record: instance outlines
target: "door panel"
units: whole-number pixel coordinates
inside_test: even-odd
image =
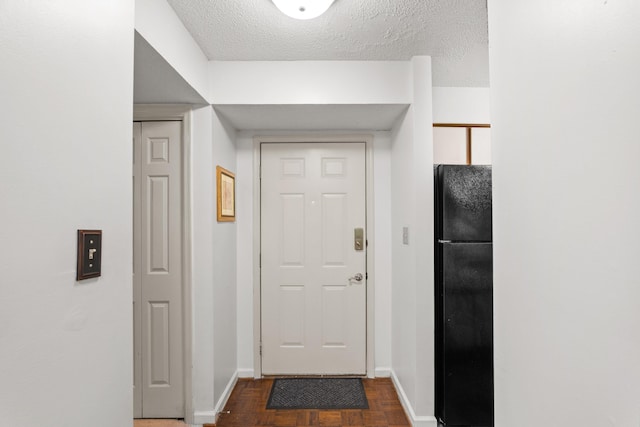
[[[134,367],[137,366],[134,412],[136,417],[149,418],[180,418],[184,416],[182,314],[181,155],[181,122],[143,122],[134,124],[134,133],[138,132],[137,145],[134,149],[134,330]]]
[[[323,347],[346,347],[346,338],[344,332],[344,325],[346,322],[345,315],[348,307],[345,306],[346,298],[345,294],[346,288],[343,286],[323,286],[322,304],[322,340],[321,342]]]
[[[348,231],[346,227],[348,223],[347,215],[348,211],[347,205],[348,199],[346,194],[323,194],[321,203],[322,209],[322,256],[324,266],[344,266],[346,262],[345,251],[347,248],[345,246],[345,239],[348,235]]]
[[[261,150],[261,253],[262,373],[267,374],[366,374],[366,278],[360,282],[348,280],[358,272],[366,276],[366,250],[356,251],[353,244],[354,228],[365,228],[365,147],[363,143],[306,143],[302,144],[263,144]]]
[[[304,330],[305,332],[305,295],[306,291],[305,286],[293,285],[280,285],[279,289],[280,291],[280,321],[278,326],[279,334],[279,343],[281,347],[304,347],[305,343]]]
[[[283,194],[280,201],[282,208],[282,223],[281,228],[282,255],[281,266],[300,266],[304,265],[305,246],[304,243],[304,226],[305,214],[304,210],[305,200],[303,194]]]
[[[161,386],[165,387],[171,384],[169,364],[170,364],[169,335],[169,302],[150,302],[148,311],[149,319],[148,323],[149,327],[149,339],[150,343],[149,350],[149,355],[150,365],[148,369],[150,386],[156,387]]]
[[[169,176],[150,176],[147,183],[149,200],[147,204],[148,210],[147,214],[149,227],[148,234],[148,238],[145,242],[147,246],[148,260],[147,264],[148,268],[147,274],[169,274],[169,246],[168,242],[170,233],[168,220],[169,214]]]

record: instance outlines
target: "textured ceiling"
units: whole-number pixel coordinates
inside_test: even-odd
[[[323,16],[312,20],[300,21],[284,16],[270,0],[167,0],[210,60],[232,60],[239,61],[264,60],[407,60],[416,55],[428,55],[433,58],[433,86],[489,86],[487,19],[486,0],[337,0]]]

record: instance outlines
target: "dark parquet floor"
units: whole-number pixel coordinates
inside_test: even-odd
[[[369,404],[369,410],[269,410],[265,408],[274,379],[266,378],[261,380],[239,379],[231,395],[223,413],[219,417],[216,427],[293,427],[304,426],[337,427],[347,426],[352,427],[404,427],[411,426],[398,399],[395,389],[389,378],[364,379],[363,383]]]

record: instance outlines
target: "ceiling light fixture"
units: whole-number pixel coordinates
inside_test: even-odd
[[[292,18],[303,20],[313,19],[323,14],[331,5],[336,0],[272,0],[281,12]]]

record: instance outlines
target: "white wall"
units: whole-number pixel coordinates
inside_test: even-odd
[[[0,4],[0,99],[0,138],[4,152],[0,158],[0,223],[0,290],[2,305],[0,312],[0,410],[3,425],[22,426],[50,425],[74,427],[97,426],[111,427],[132,425],[132,228],[131,143],[134,5],[127,1],[70,0],[63,2],[33,2],[5,1]],[[76,229],[103,229],[102,277],[76,282]]]
[[[244,61],[240,62],[228,61],[210,61],[211,90],[210,97],[217,104],[274,104],[408,104],[412,99],[410,78],[411,72],[408,61]]]
[[[494,163],[494,258],[496,426],[606,426],[637,427],[640,423],[640,278],[638,271],[640,219],[640,148],[637,125],[640,114],[640,3],[635,0],[588,2],[581,0],[553,1],[489,0],[489,25]]]
[[[236,145],[237,149],[236,192],[237,249],[237,331],[238,346],[237,361],[239,375],[243,377],[254,377],[254,318],[253,314],[254,308],[253,302],[254,232],[253,210],[254,184],[254,169],[253,133],[241,131],[237,133]]]
[[[234,64],[229,68],[221,69],[222,63],[212,63],[213,87],[226,91],[221,103],[232,104],[252,103],[287,104],[318,102],[364,104],[374,99],[379,103],[412,103],[411,107],[396,126],[393,133],[374,132],[374,190],[376,247],[375,320],[375,369],[377,374],[386,374],[392,368],[413,422],[417,425],[433,425],[433,283],[433,243],[432,124],[432,98],[430,58],[420,57],[403,64],[392,64],[398,71],[395,89],[388,93],[379,92],[370,79],[371,87],[351,81],[355,73],[346,73],[343,79],[338,78],[346,65],[330,63],[315,64],[309,70],[322,69],[325,76],[321,82],[324,92],[321,97],[309,92],[298,79],[291,63],[283,63],[280,71],[274,62],[267,64],[263,73],[242,74],[254,67],[262,68],[265,64]],[[238,368],[240,373],[247,376],[253,374],[253,347],[254,319],[248,314],[253,312],[253,244],[253,196],[254,148],[253,137],[257,135],[291,135],[291,132],[275,132],[243,131],[238,133],[238,188],[245,189],[238,193],[238,228]],[[274,88],[265,88],[260,91],[250,82],[243,86],[241,76],[274,75]],[[403,224],[410,227],[410,246],[404,248],[398,244]],[[374,64],[367,64],[370,73],[377,75]],[[296,64],[304,68],[311,64]],[[382,64],[384,73],[388,64]],[[359,70],[364,64],[356,64]]]
[[[214,402],[218,403],[224,392],[234,378],[237,368],[237,318],[236,309],[237,287],[236,272],[237,222],[215,222],[215,214],[211,218],[213,224],[213,294],[214,372]],[[213,157],[210,164],[212,171],[218,165],[230,171],[235,173],[237,165],[236,161],[235,132],[214,110],[210,109],[213,121]],[[215,190],[210,197],[216,198]]]
[[[415,230],[413,226],[416,220],[415,198],[416,187],[413,175],[413,134],[414,112],[412,106],[395,127],[392,136],[391,159],[391,212],[392,222],[391,227],[392,249],[392,364],[393,372],[405,394],[410,405],[415,406],[416,398],[416,340],[416,259],[413,247],[402,243],[402,227],[409,227],[409,243],[412,243]]]
[[[433,123],[440,123],[490,124],[490,89],[482,87],[433,87]]]
[[[253,194],[260,189],[254,189],[254,136],[298,136],[301,132],[281,131],[242,131],[237,133],[237,169],[238,249],[237,253],[238,319],[238,369],[241,376],[252,377],[254,373],[254,319],[253,315],[254,305],[253,257],[254,251],[254,237],[253,220],[254,210],[259,209],[254,203]],[[369,132],[373,136],[374,206],[375,266],[372,273],[375,278],[375,351],[374,358],[375,370],[378,375],[389,376],[391,361],[391,306],[390,217],[390,136],[388,132]],[[313,133],[314,136],[346,135],[356,133],[351,131],[323,131]]]
[[[411,61],[413,101],[405,116],[397,123],[392,134],[391,158],[392,252],[392,367],[394,378],[409,416],[414,424],[422,426],[435,425],[434,410],[434,313],[433,227],[432,112],[431,63],[429,57],[416,57]],[[409,227],[409,238],[407,246],[402,241],[402,227]]]
[[[409,104],[413,99],[412,66],[410,61],[307,61],[285,62],[217,62],[210,62],[211,96],[217,104],[234,105],[271,105],[282,106],[302,104],[308,105],[349,104],[356,109],[358,105],[380,104],[384,105]],[[276,131],[244,131],[238,132],[237,144],[238,154],[237,192],[238,224],[237,260],[238,298],[238,369],[241,376],[254,376],[253,261],[254,235],[253,224],[253,185],[254,159],[253,136],[298,135],[304,132]],[[375,370],[380,375],[388,375],[391,367],[391,329],[390,196],[390,135],[386,132],[364,132],[374,136],[374,169],[376,258],[375,285]],[[313,135],[350,134],[353,130],[341,129],[336,131],[314,131]]]
[[[214,314],[213,310],[214,300],[214,270],[213,266],[214,252],[213,226],[216,216],[215,181],[215,172],[212,135],[213,129],[212,108],[208,106],[192,110],[191,157],[191,186],[192,288],[192,399],[191,411],[196,415],[192,421],[199,423],[211,422],[215,421],[214,400]]]
[[[392,288],[391,244],[392,240],[391,215],[391,134],[387,132],[375,132],[373,136],[373,157],[374,221],[375,250],[374,254],[375,300],[374,304],[375,313],[374,322],[375,334],[374,338],[375,342],[374,355],[375,375],[389,377],[391,370],[391,359],[392,355],[391,344],[391,322],[392,308],[391,304]]]
[[[134,104],[191,104],[204,105],[208,102],[164,59],[136,30],[134,38]]]
[[[192,296],[192,381],[191,400],[186,413],[188,421],[198,424],[215,422],[216,412],[220,410],[237,370],[236,329],[236,223],[216,223],[216,187],[215,166],[219,165],[233,171],[235,167],[235,131],[208,106],[194,109],[192,113],[191,168]],[[142,70],[136,74],[138,88],[143,85],[142,95],[165,102],[184,102],[192,99],[198,103],[209,96],[209,67],[207,59],[166,0],[135,0],[135,29],[149,47],[145,45],[144,58],[136,57],[137,67]],[[162,82],[157,77],[164,77],[163,87],[155,87]],[[181,76],[175,79],[173,69]]]
[[[490,97],[489,88],[467,87],[433,87],[433,123],[482,124],[490,124]],[[465,128],[457,128],[442,127],[433,129],[434,137],[434,163],[467,164],[467,137]],[[473,164],[491,164],[491,130],[484,128],[473,128],[471,137],[473,142],[471,155]]]
[[[135,29],[166,61],[200,96],[207,100],[210,92],[209,85],[208,60],[202,51],[166,0],[135,0]]]

